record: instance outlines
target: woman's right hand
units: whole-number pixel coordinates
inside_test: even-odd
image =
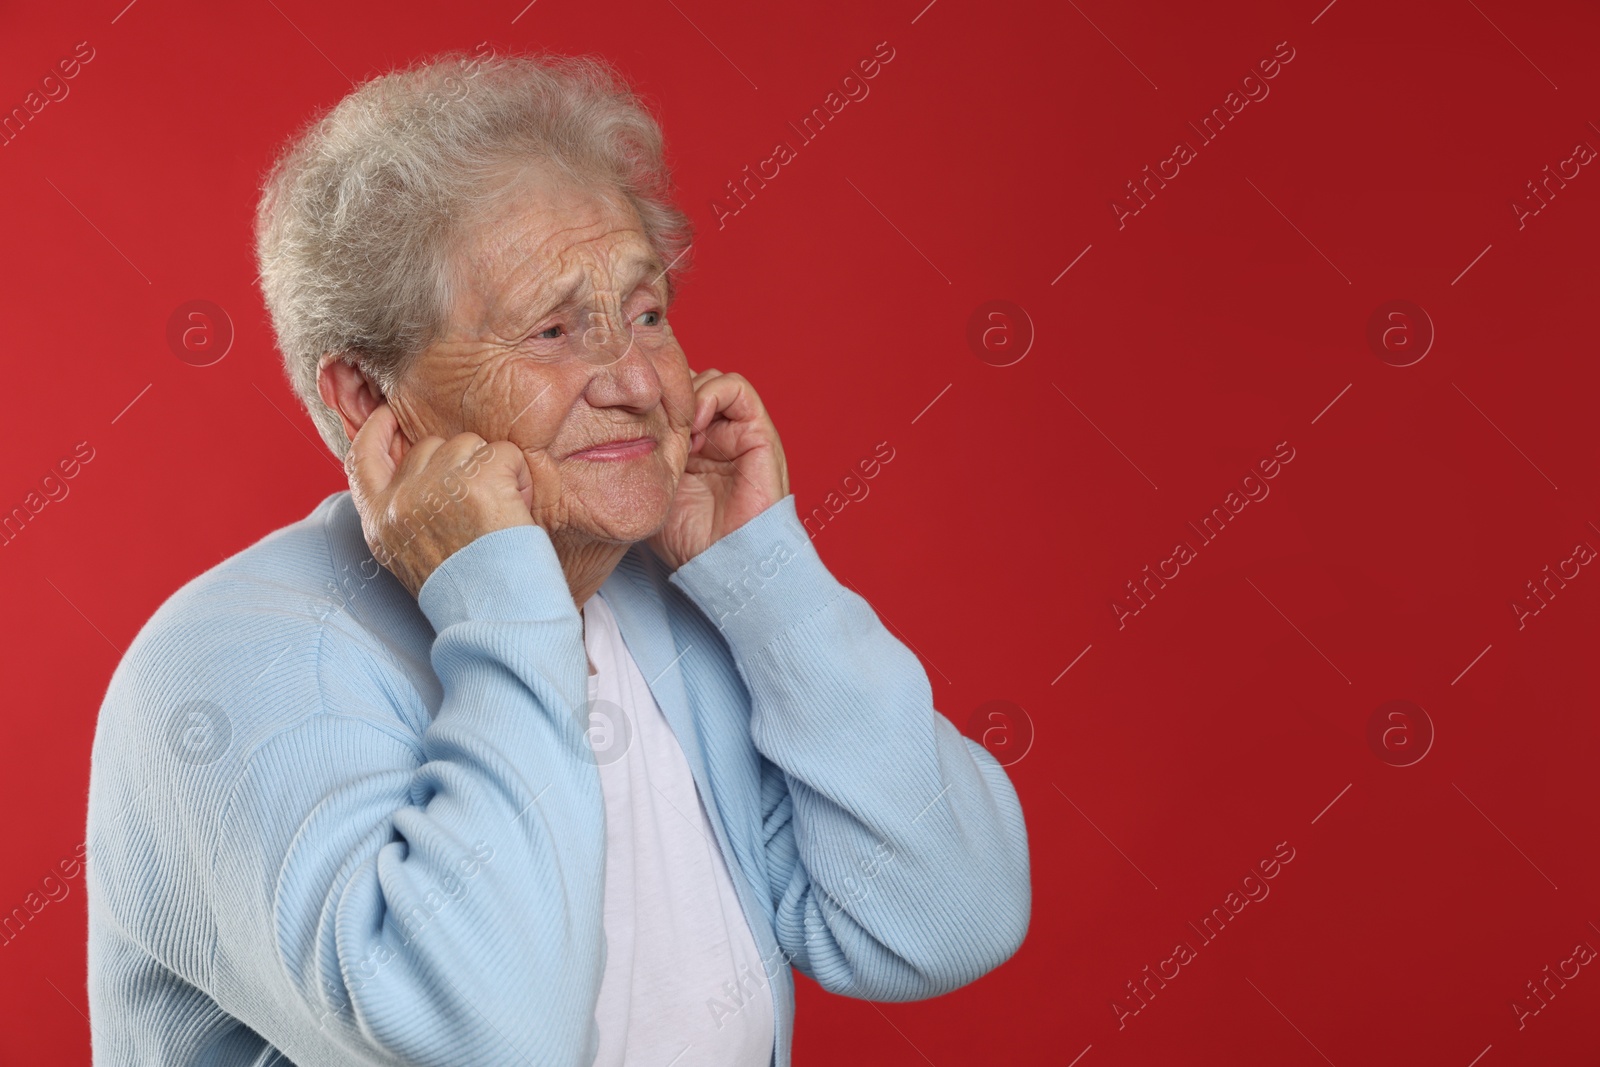
[[[482,535],[513,526],[538,524],[535,516],[550,514],[559,500],[559,482],[546,460],[535,463],[510,441],[487,442],[479,435],[465,431],[447,440],[433,435],[409,444],[392,409],[385,403],[376,408],[357,432],[344,461],[366,540],[376,561],[391,571],[415,598],[432,572],[449,556]]]

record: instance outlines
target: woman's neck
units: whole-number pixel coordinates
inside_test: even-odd
[[[583,606],[601,587],[631,546],[627,543],[604,542],[586,538],[581,541],[558,533],[551,537],[576,608],[581,612]]]

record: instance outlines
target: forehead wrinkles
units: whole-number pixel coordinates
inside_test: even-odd
[[[481,327],[528,326],[533,316],[544,315],[570,296],[578,300],[588,292],[613,290],[622,280],[617,275],[631,246],[649,252],[633,213],[591,194],[559,194],[540,188],[517,200],[504,222],[482,233],[468,258],[467,295],[477,304],[477,314],[467,317]]]
[[[569,303],[576,304],[595,297],[608,306],[618,303],[621,286],[628,281],[621,274],[631,257],[630,250],[644,245],[638,231],[623,227],[594,232],[595,228],[585,227],[557,232],[535,247],[512,246],[503,250],[501,278],[484,305],[484,325],[498,332],[504,328],[514,332],[532,326],[533,320]]]

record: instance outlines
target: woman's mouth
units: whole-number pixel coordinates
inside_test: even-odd
[[[654,438],[647,436],[608,442],[573,453],[569,458],[598,461],[621,461],[637,458],[648,454],[657,446]]]

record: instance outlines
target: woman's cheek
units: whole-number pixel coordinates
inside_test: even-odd
[[[510,358],[491,358],[482,360],[468,371],[465,380],[451,383],[460,399],[459,421],[461,426],[489,440],[511,439],[512,422],[518,420],[518,428],[525,432],[531,427],[533,419],[517,419],[518,411],[539,393],[540,385],[525,362]]]
[[[674,430],[687,441],[692,433],[695,402],[693,389],[685,379],[683,387],[675,393],[669,409],[671,424]]]
[[[493,409],[482,422],[498,435],[491,439],[511,440],[524,449],[542,449],[548,446],[560,430],[562,419],[586,381],[585,375],[558,367],[539,364],[531,360],[516,360],[508,362],[492,380],[492,388],[479,395],[480,403]]]
[[[689,432],[693,417],[694,393],[686,362],[681,357],[674,363],[660,369],[664,404],[667,410],[669,423],[674,431]]]

